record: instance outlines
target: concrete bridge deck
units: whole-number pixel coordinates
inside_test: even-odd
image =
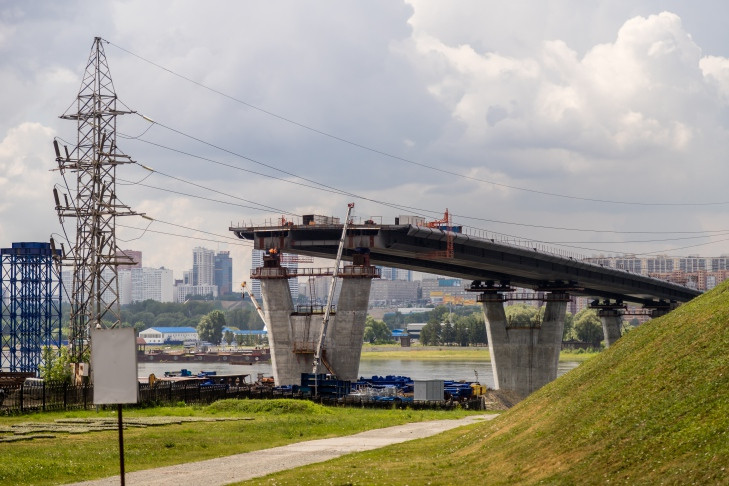
[[[402,225],[350,225],[345,243],[344,259],[350,259],[359,247],[369,250],[371,264],[482,281],[508,282],[513,286],[538,290],[548,290],[562,284],[570,287],[569,294],[632,302],[652,307],[660,302],[681,303],[698,296],[701,292],[678,284],[625,271],[614,269],[551,253],[458,233],[452,233],[453,257],[434,256],[445,251],[448,237],[446,232],[439,229],[406,224]],[[300,225],[230,228],[239,238],[253,240],[256,249],[277,248],[284,252],[324,258],[334,258],[342,229],[342,224],[325,225]]]

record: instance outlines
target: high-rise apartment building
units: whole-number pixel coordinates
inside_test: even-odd
[[[130,271],[132,295],[131,298],[132,302],[139,302],[147,300],[154,300],[160,302],[173,302],[173,289],[174,282],[172,269],[156,268],[134,268]]]
[[[200,247],[193,248],[193,285],[214,285],[215,255],[215,251]]]
[[[219,295],[223,295],[230,294],[233,290],[233,270],[232,261],[229,251],[220,251],[215,255],[214,262],[214,283],[218,288]]]
[[[395,268],[378,266],[382,280],[390,280],[394,281],[397,280],[408,281],[408,282],[413,281],[412,270],[401,269]]]
[[[724,255],[719,257],[700,257],[695,255],[686,257],[671,257],[663,255],[648,257],[638,257],[634,255],[625,255],[620,257],[595,257],[586,259],[588,262],[640,274],[652,276],[683,284],[699,290],[709,290],[729,277],[729,256]]]

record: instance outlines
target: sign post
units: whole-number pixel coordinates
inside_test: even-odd
[[[92,331],[91,363],[94,392],[94,405],[116,404],[118,408],[118,425],[121,485],[125,486],[122,404],[138,403],[138,390],[136,340],[133,328],[117,328],[113,329],[96,329]]]

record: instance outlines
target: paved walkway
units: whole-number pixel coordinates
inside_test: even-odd
[[[325,461],[350,453],[369,450],[407,441],[431,436],[461,426],[484,420],[490,420],[498,415],[475,415],[455,420],[443,420],[413,423],[368,431],[348,436],[307,441],[284,446],[197,462],[164,467],[127,473],[125,479],[126,486],[145,485],[155,486],[188,484],[192,485],[203,484],[210,486],[224,485],[267,475],[275,472]],[[119,475],[112,477],[79,483],[75,486],[115,486],[121,484]]]

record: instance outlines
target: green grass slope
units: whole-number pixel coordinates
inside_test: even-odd
[[[729,286],[728,282],[661,318],[653,320],[630,332],[609,349],[535,393],[494,421],[453,431],[428,439],[346,457],[320,465],[277,475],[269,479],[269,484],[505,484],[729,484]]]

